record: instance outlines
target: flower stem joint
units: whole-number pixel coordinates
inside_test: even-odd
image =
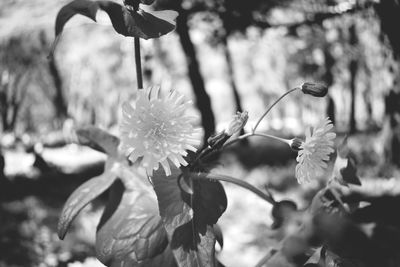
[[[234,134],[242,130],[246,123],[247,123],[248,117],[248,113],[249,112],[246,111],[242,112],[237,112],[236,114],[230,123],[227,129],[211,136],[212,137],[209,137],[207,141],[209,146],[213,149],[220,149],[229,138]]]
[[[297,138],[293,138],[290,143],[290,146],[292,150],[297,152],[301,150],[301,146],[303,142],[302,140],[296,137]]]
[[[300,87],[303,93],[311,95],[315,97],[325,97],[328,91],[328,87],[322,84],[309,82],[304,82]]]

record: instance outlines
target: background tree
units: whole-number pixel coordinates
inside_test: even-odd
[[[397,78],[391,90],[387,96],[385,101],[387,118],[386,119],[386,143],[385,141],[386,158],[390,161],[400,166],[400,90],[399,86],[400,68],[400,36],[398,33],[397,26],[400,22],[400,2],[393,0],[389,0],[385,1],[381,1],[374,7],[380,19],[382,33],[387,39],[393,52],[394,59],[396,63],[393,69],[393,73]]]

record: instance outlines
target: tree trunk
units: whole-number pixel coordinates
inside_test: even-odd
[[[349,133],[352,134],[356,132],[356,127],[355,110],[356,88],[356,82],[358,66],[358,62],[356,58],[352,58],[350,62],[350,67],[349,65],[350,73],[350,81],[351,97],[350,116],[350,120]],[[349,28],[350,34],[350,44],[353,48],[354,47],[356,46],[358,41],[357,38],[356,28],[354,24]]]
[[[0,180],[4,179],[5,177],[4,172],[5,164],[5,160],[1,150],[0,151]]]
[[[376,128],[376,126],[375,122],[373,118],[373,111],[371,92],[372,85],[371,84],[371,80],[370,78],[372,74],[370,68],[369,70],[368,66],[365,66],[366,74],[367,78],[366,83],[366,87],[363,93],[363,99],[365,104],[367,116],[367,129],[370,130]]]
[[[329,47],[326,47],[324,51],[325,63],[325,67],[324,80],[326,84],[326,85],[329,89],[333,84],[334,80],[334,77],[332,71],[335,61],[334,57],[332,55],[329,50]],[[333,98],[329,95],[328,94],[328,98],[327,111],[326,109],[327,116],[332,122],[335,126],[336,121],[335,118],[335,104]]]
[[[232,91],[234,98],[236,111],[242,112],[243,111],[241,103],[240,95],[239,95],[235,80],[235,75],[233,66],[233,62],[229,48],[228,39],[227,35],[222,38],[222,41],[225,59],[227,64],[227,68],[229,81]]]
[[[7,97],[5,92],[4,91],[0,91],[0,108],[2,124],[2,130],[3,132],[8,130],[8,114]]]
[[[387,155],[393,155],[386,159],[400,167],[400,91],[398,82],[392,89],[386,99],[386,120],[389,125],[390,134],[388,134],[385,143],[385,149],[388,151]],[[375,5],[375,9],[380,19],[381,25],[381,32],[386,35],[393,51],[394,57],[400,69],[400,36],[398,33],[398,25],[400,25],[400,3],[396,0],[386,0],[384,1],[380,1],[379,4]],[[395,73],[398,81],[399,79],[400,72]]]
[[[196,104],[201,114],[202,124],[204,131],[204,145],[208,137],[212,135],[215,131],[215,120],[214,115],[212,111],[210,98],[206,92],[203,78],[200,72],[199,64],[197,60],[196,53],[193,43],[190,37],[189,30],[187,23],[187,14],[184,9],[179,8],[179,15],[177,19],[177,33],[179,34],[180,40],[181,45],[185,54],[188,66],[188,71],[189,77],[193,87],[194,93],[196,97]]]
[[[239,95],[235,80],[235,76],[232,57],[229,48],[228,38],[225,34],[222,40],[224,54],[227,65],[228,75],[229,81],[232,91],[234,97],[235,105],[235,110],[239,112],[243,112],[243,109],[241,103],[240,95]],[[243,146],[248,144],[248,139],[243,139],[242,142]],[[244,130],[242,127],[239,134],[242,135],[246,132]]]

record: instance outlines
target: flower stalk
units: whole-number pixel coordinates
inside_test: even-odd
[[[301,88],[300,87],[296,87],[286,92],[275,101],[263,114],[258,120],[255,126],[252,131],[254,133],[264,117],[265,117],[276,104],[286,96],[293,92],[297,90],[301,90]]]
[[[140,41],[139,37],[134,37],[134,41],[135,57],[136,70],[137,84],[138,90],[143,89],[143,80],[141,62],[141,56],[140,45]]]

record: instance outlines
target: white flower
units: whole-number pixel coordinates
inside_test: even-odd
[[[330,120],[326,117],[319,125],[313,129],[309,127],[306,131],[306,139],[300,146],[300,150],[296,159],[298,163],[296,167],[296,177],[299,183],[309,182],[317,176],[320,175],[327,166],[327,162],[325,162],[329,160],[329,155],[334,151],[333,147],[334,143],[335,133],[331,132],[333,126]]]
[[[142,167],[146,169],[147,174],[151,176],[154,170],[158,170],[160,163],[164,169],[167,176],[171,174],[169,160],[177,167],[181,165],[186,166],[187,164],[184,158],[187,154],[186,150],[197,151],[196,146],[200,144],[199,136],[200,132],[200,128],[194,128],[192,124],[196,117],[185,115],[185,111],[189,108],[191,101],[185,101],[183,96],[176,91],[172,91],[165,97],[160,97],[158,88],[139,89],[135,107],[128,103],[123,103],[123,117],[120,129],[121,133],[121,148],[129,157],[130,161],[134,162],[138,161]]]

